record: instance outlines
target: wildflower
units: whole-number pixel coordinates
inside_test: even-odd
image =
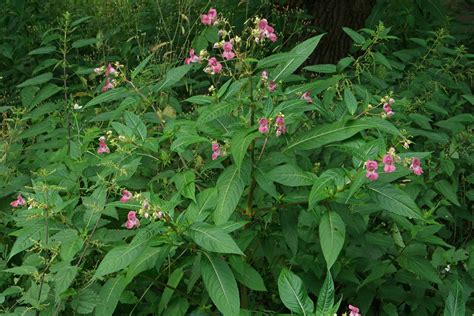
[[[102,73],[103,69],[103,67],[96,67],[98,68],[94,68],[94,72],[98,75],[100,75]]]
[[[106,143],[106,140],[105,136],[101,136],[99,139],[99,147],[97,149],[97,153],[99,154],[106,153],[110,153],[110,149],[108,147]]]
[[[383,157],[382,161],[384,164],[384,172],[389,173],[391,173],[395,171],[396,169],[394,158],[392,154],[390,152]]]
[[[277,128],[276,131],[276,136],[278,137],[286,133],[286,128],[285,124],[284,115],[280,113],[279,113],[276,118],[275,120],[275,124]]]
[[[271,82],[270,80],[268,84],[268,88],[270,92],[271,93],[272,93],[276,90],[277,86],[275,82],[272,79]]]
[[[153,215],[155,219],[162,220],[160,219],[164,218],[164,213],[161,211],[155,211]]]
[[[190,58],[185,58],[185,64],[195,63],[199,63],[201,60],[199,56],[195,55],[195,53],[194,49],[191,49],[189,53]]]
[[[235,53],[233,51],[233,44],[230,42],[225,42],[223,45],[223,49],[224,51],[222,55],[224,59],[225,58],[227,60],[233,59],[235,57]]]
[[[222,29],[218,31],[218,36],[221,37],[225,37],[227,35],[227,31],[223,29]]]
[[[19,194],[16,200],[12,201],[10,204],[12,207],[16,208],[20,206],[24,206],[26,205],[26,201],[25,200],[22,196],[23,195]]]
[[[78,105],[80,104],[76,103],[73,105],[73,109],[76,110],[78,110],[83,109],[81,108],[83,107]]]
[[[306,93],[305,91],[301,97],[301,99],[305,100],[308,103],[313,103],[313,101],[311,97],[310,91],[306,91]]]
[[[267,70],[263,70],[265,71],[262,71],[261,76],[262,80],[268,80],[269,76],[269,74]]]
[[[127,190],[125,190],[125,189],[121,191],[122,195],[121,199],[120,197],[120,202],[123,203],[125,203],[129,201],[133,196],[131,192]]]
[[[390,105],[393,103],[384,103],[383,108],[383,110],[388,118],[392,117],[395,113],[392,109]],[[393,100],[392,98],[391,100]]]
[[[136,216],[136,212],[134,211],[130,211],[128,214],[126,224],[125,222],[125,227],[128,229],[133,229],[134,227],[138,227],[140,226],[140,222]]]
[[[366,177],[370,180],[373,181],[377,180],[379,175],[378,175],[377,171],[378,165],[377,161],[372,160],[368,160],[365,164],[365,167],[367,171],[366,173]]]
[[[277,40],[277,36],[274,32],[274,28],[268,24],[267,20],[265,19],[261,19],[258,24],[259,34],[260,39],[264,39],[267,38],[271,41],[274,42]]]
[[[424,172],[421,166],[421,162],[419,158],[413,157],[412,160],[412,162],[410,166],[410,170],[412,170],[415,175],[420,176]]]
[[[107,77],[111,76],[115,76],[117,73],[116,69],[113,67],[111,63],[109,63],[105,71],[105,74],[103,74]]]
[[[359,312],[359,308],[355,307],[356,306],[349,305],[349,309],[350,311],[349,316],[361,316],[361,314]]]
[[[219,73],[222,69],[222,67],[221,63],[219,63],[215,57],[213,57],[208,60],[208,67],[206,67],[204,71],[211,74],[215,74]]]
[[[201,22],[205,25],[209,25],[207,26],[214,25],[217,21],[217,13],[216,9],[212,8],[210,9],[209,10],[207,14],[205,14],[201,15]]]
[[[109,90],[114,88],[114,85],[112,81],[108,78],[107,77],[106,82],[102,88],[102,92],[105,92]]]
[[[149,204],[147,200],[144,200],[142,204],[142,208],[145,212],[146,211],[148,210],[150,205]]]
[[[216,160],[220,155],[221,157],[221,152],[219,144],[215,141],[212,144],[212,152],[213,150],[212,156],[212,160]]]
[[[269,131],[269,125],[268,127],[269,120],[266,118],[261,118],[259,121],[259,132],[263,134],[267,134]]]

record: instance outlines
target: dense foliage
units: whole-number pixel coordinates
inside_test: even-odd
[[[390,5],[409,8],[397,22],[380,12],[386,1],[378,1],[366,27],[360,30],[343,29],[354,45],[350,54],[334,64],[307,64],[324,35],[315,27],[303,27],[309,17],[300,9],[284,16],[277,5],[270,10],[264,0],[244,5],[223,1],[205,5],[198,1],[154,3],[143,1],[118,4],[114,13],[104,4],[78,8],[34,2],[15,6],[7,0],[0,47],[2,86],[2,139],[0,167],[0,268],[0,298],[2,312],[8,315],[63,315],[84,314],[107,315],[278,315],[288,314],[319,315],[469,315],[473,313],[474,269],[473,212],[473,96],[474,56],[465,45],[472,45],[459,31],[459,24],[449,22],[444,7],[432,0],[427,11],[438,13],[431,23],[415,20],[427,14],[424,6],[394,0]],[[28,36],[11,31],[22,28]]]

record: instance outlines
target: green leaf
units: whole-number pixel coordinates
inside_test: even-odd
[[[164,90],[171,87],[182,79],[189,71],[192,67],[192,65],[183,65],[172,69],[167,72],[163,80],[160,81],[157,85],[152,87],[151,90],[156,93]]]
[[[125,122],[127,126],[131,128],[137,136],[139,136],[142,141],[146,140],[147,134],[147,130],[145,125],[139,116],[131,112],[126,111],[124,115]]]
[[[339,254],[342,249],[345,239],[345,225],[341,217],[334,211],[328,211],[322,216],[320,225],[319,226],[319,236],[323,255],[327,264],[328,271],[332,267],[336,260]]]
[[[31,275],[38,272],[37,268],[35,266],[23,265],[24,266],[19,266],[7,269],[2,270],[2,272],[11,273],[15,274],[16,275]]]
[[[246,263],[242,257],[232,256],[228,259],[230,264],[235,273],[235,276],[238,281],[250,289],[257,291],[267,291],[266,287],[265,287],[263,279],[259,273],[251,266],[247,263]]]
[[[27,80],[16,86],[19,88],[28,86],[39,85],[45,83],[49,81],[53,78],[53,74],[50,72],[49,72],[37,76]]]
[[[196,95],[198,96],[193,96],[183,101],[185,101],[193,104],[202,105],[210,104],[214,103],[215,99],[213,97],[205,95]]]
[[[316,315],[331,315],[332,308],[334,304],[335,292],[333,280],[330,272],[328,269],[327,275],[323,284],[320,290],[317,302]]]
[[[27,129],[22,132],[19,136],[19,139],[31,138],[44,133],[48,131],[50,131],[54,130],[54,123],[50,120],[44,120],[32,125]]]
[[[144,271],[151,269],[155,267],[160,267],[171,251],[171,247],[167,246],[155,247],[150,246],[145,248],[143,252],[129,265],[126,278],[128,282],[131,282],[135,276]]]
[[[99,278],[108,274],[124,269],[137,259],[137,258],[146,248],[151,238],[158,233],[161,225],[161,223],[156,223],[155,225],[149,226],[146,229],[142,230],[137,234],[129,245],[121,245],[114,248],[107,253],[99,265],[94,275],[95,278]]]
[[[56,85],[48,83],[49,84],[44,85],[36,95],[29,105],[30,109],[34,107],[59,92],[62,91],[62,88]]]
[[[357,101],[354,95],[350,89],[346,87],[344,90],[344,102],[350,114],[353,115],[357,110]]]
[[[78,267],[76,266],[72,266],[68,264],[69,265],[65,265],[58,270],[54,276],[55,284],[55,291],[57,299],[60,295],[60,294],[67,290],[70,287],[74,280],[76,276],[78,271]]]
[[[461,206],[461,205],[457,197],[456,191],[453,187],[448,181],[443,179],[443,180],[436,181],[434,185],[435,187],[444,197],[457,206]]]
[[[190,222],[203,221],[207,216],[206,211],[216,207],[217,201],[217,188],[209,188],[204,190],[197,195],[197,202],[192,202],[189,206],[185,213],[186,218]]]
[[[89,38],[87,39],[82,39],[76,40],[76,41],[72,43],[72,47],[75,48],[79,48],[87,46],[92,45],[98,42],[100,40],[97,38]]]
[[[247,152],[248,147],[252,141],[260,135],[260,133],[256,132],[249,134],[247,130],[239,131],[235,133],[232,139],[231,153],[232,153],[235,163],[238,169],[240,169],[243,161]]]
[[[400,132],[390,123],[385,120],[369,118],[367,119],[362,119],[351,122],[345,126],[343,122],[337,122],[335,123],[322,125],[297,137],[291,143],[284,151],[285,152],[291,150],[299,149],[306,150],[318,148],[327,144],[347,139],[353,136],[363,130],[370,129],[378,129],[385,132],[396,135],[400,135]]]
[[[164,290],[159,303],[158,312],[160,314],[166,309],[167,309],[168,304],[174,292],[173,288],[177,288],[177,287],[181,280],[184,275],[183,270],[180,268],[176,268],[171,274],[168,279],[167,286]]]
[[[322,64],[318,65],[315,65],[307,66],[302,69],[304,69],[308,71],[322,73],[328,74],[335,73],[337,72],[336,65],[332,64]]]
[[[345,203],[347,203],[352,196],[356,193],[365,182],[366,177],[365,175],[365,171],[363,170],[359,170],[352,180],[351,183],[351,185],[349,189],[348,195],[347,195]]]
[[[285,61],[277,66],[272,73],[273,73],[273,81],[283,80],[290,75],[302,64],[303,64],[315,49],[318,44],[320,40],[325,34],[321,34],[304,41],[296,46],[288,53],[290,55],[285,60]]]
[[[43,46],[45,47],[41,47],[29,52],[28,55],[35,55],[48,54],[56,51],[56,47],[54,46]]]
[[[343,27],[343,31],[357,44],[362,44],[365,42],[365,38],[357,32],[347,27]]]
[[[125,98],[129,95],[128,90],[127,88],[123,87],[118,87],[100,94],[91,100],[85,105],[84,104],[84,109],[93,106],[103,103],[110,102],[118,100]]]
[[[445,306],[443,316],[452,316],[465,315],[465,307],[464,290],[462,284],[456,280],[453,285],[447,297]]]
[[[60,256],[63,261],[70,262],[79,251],[82,247],[85,241],[78,235],[78,231],[74,229],[63,229],[52,237],[53,240],[60,243]]]
[[[277,53],[259,60],[257,63],[256,69],[263,69],[267,68],[283,63],[288,60],[291,56],[291,54],[289,53]]]
[[[89,288],[85,288],[78,291],[77,295],[75,295],[71,303],[71,308],[79,314],[88,314],[92,313],[92,312],[99,302],[99,298],[95,292]]]
[[[224,253],[243,254],[242,252],[230,235],[224,232],[221,228],[202,222],[198,222],[190,225],[191,235],[192,239],[200,246],[204,249],[208,251],[220,253]]]
[[[300,168],[290,164],[285,164],[272,169],[269,173],[266,174],[269,179],[275,182],[288,186],[294,187],[301,186],[307,186],[312,185],[316,177],[314,174],[301,170]]]
[[[472,105],[474,105],[474,95],[470,94],[472,95],[467,95],[467,94],[465,95],[461,95]]]
[[[354,62],[354,58],[352,57],[344,57],[346,58],[342,58],[338,63],[336,67],[338,72],[341,72]]]
[[[196,202],[195,195],[195,175],[193,170],[187,170],[187,171],[179,173],[178,173],[174,176],[173,176],[172,180],[175,184],[178,191],[181,195],[192,200]]]
[[[216,208],[214,214],[214,222],[218,225],[225,223],[233,213],[239,202],[245,187],[245,176],[249,174],[249,168],[245,166],[240,170],[236,165],[231,165],[225,169],[223,173],[219,177],[217,181],[218,199]]]
[[[372,199],[378,206],[387,211],[403,216],[411,218],[419,219],[423,219],[421,212],[415,202],[403,191],[389,184],[382,185],[374,183],[368,186],[369,194]]]
[[[28,225],[10,234],[16,236],[17,236],[15,242],[12,247],[7,261],[9,261],[12,257],[21,252],[27,249],[33,245],[37,241],[44,237],[44,228],[45,222],[42,220],[38,220],[27,224]]]
[[[214,120],[222,116],[230,113],[236,108],[240,105],[236,102],[231,102],[225,101],[215,105],[208,106],[199,117],[197,123],[198,125],[206,123]]]
[[[206,138],[195,135],[179,135],[174,141],[171,145],[170,149],[175,152],[181,152],[188,146],[197,143],[205,142],[209,142],[210,141]]]
[[[435,270],[430,261],[422,257],[417,257],[411,256],[409,257],[403,256],[399,258],[400,266],[409,271],[419,276],[424,279],[437,284],[442,284],[442,281],[439,276],[437,271]]]
[[[226,316],[238,316],[240,309],[240,301],[238,288],[233,273],[225,261],[216,255],[209,254],[204,252],[206,259],[201,261],[201,272],[205,287],[211,299],[221,313]]]
[[[333,184],[336,179],[342,176],[340,170],[336,169],[329,169],[324,172],[315,180],[309,195],[308,206],[311,209],[315,207],[319,201],[323,200],[329,196],[325,189],[329,188]]]
[[[140,64],[132,71],[131,76],[132,81],[143,69],[148,63],[150,61],[154,54],[154,52],[153,52],[142,61],[141,60]]]
[[[278,281],[278,285],[279,295],[281,300],[286,307],[293,312],[300,314],[307,315],[314,312],[314,304],[312,300],[308,297],[306,290],[301,279],[296,275],[290,271],[286,268],[283,268],[279,276]]]
[[[102,287],[99,294],[100,300],[100,304],[96,308],[96,315],[106,316],[113,315],[121,295],[128,283],[124,276],[119,276],[108,280]]]

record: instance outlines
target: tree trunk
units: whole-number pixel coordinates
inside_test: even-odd
[[[343,32],[342,27],[348,27],[352,29],[357,30],[363,27],[366,20],[369,16],[376,1],[377,0],[287,0],[287,4],[291,7],[305,8],[307,13],[313,16],[312,22],[316,27],[321,28],[322,31],[327,33],[321,41],[311,59],[312,64],[335,63],[349,53],[352,43],[351,39]]]

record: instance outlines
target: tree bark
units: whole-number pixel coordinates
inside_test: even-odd
[[[376,0],[286,0],[289,7],[305,9],[308,14],[313,15],[312,24],[321,29],[322,31],[327,33],[321,41],[311,59],[312,64],[335,63],[349,53],[353,41],[343,32],[342,27],[348,27],[357,30],[363,27],[366,19],[368,18],[375,4]]]

